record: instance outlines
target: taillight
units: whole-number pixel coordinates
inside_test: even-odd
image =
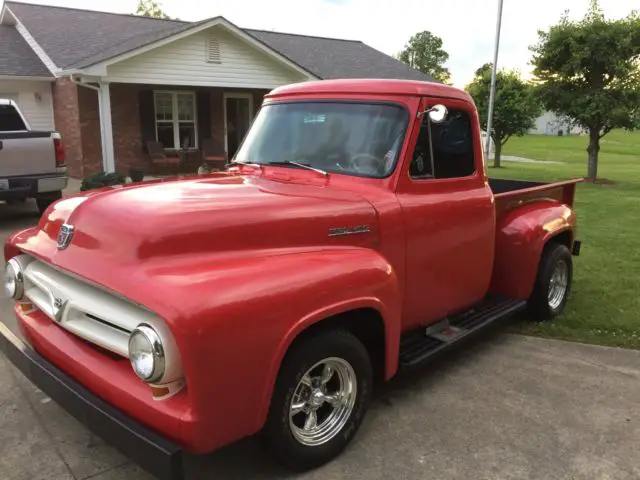
[[[53,136],[53,142],[54,146],[55,154],[56,167],[61,167],[65,165],[65,160],[66,160],[64,144],[60,135],[56,133]]]

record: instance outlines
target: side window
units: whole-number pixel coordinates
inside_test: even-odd
[[[473,174],[475,170],[473,132],[470,115],[465,110],[449,109],[447,117],[443,122],[438,124],[431,122],[430,126],[431,135],[429,135],[428,115],[424,115],[422,124],[410,167],[410,174],[412,178],[417,179],[438,178],[436,179],[465,177]],[[433,160],[431,156],[431,150],[433,154]]]

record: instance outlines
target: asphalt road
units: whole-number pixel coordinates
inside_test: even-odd
[[[496,332],[420,373],[399,378],[381,389],[353,445],[336,461],[318,470],[300,475],[289,474],[275,465],[254,440],[246,440],[211,455],[188,460],[188,474],[190,479],[282,479],[329,480],[347,478],[358,480],[394,479],[455,480],[463,479],[618,480],[640,479],[640,352],[583,345],[504,334]],[[35,388],[0,355],[0,480],[153,480],[149,476],[88,431]],[[35,206],[29,203],[13,207],[0,204],[0,238],[3,242],[9,232],[38,221]],[[15,325],[9,302],[1,299],[0,320]]]

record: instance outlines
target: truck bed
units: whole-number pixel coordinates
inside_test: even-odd
[[[556,200],[569,206],[573,206],[576,184],[582,181],[582,179],[572,179],[564,181],[547,183],[543,182],[538,182],[517,180],[490,178],[489,185],[494,194],[496,203],[496,211],[499,216],[512,208],[521,204],[522,202],[545,198]]]
[[[10,100],[0,99],[0,178],[4,179],[40,175],[55,175],[59,174],[56,156],[56,150],[54,136],[58,134],[50,131],[39,131],[31,130],[26,120],[15,103]],[[0,189],[7,190],[12,188],[6,181],[0,184]]]

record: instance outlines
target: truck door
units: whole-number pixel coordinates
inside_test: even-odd
[[[397,193],[406,225],[406,251],[405,328],[427,324],[471,306],[482,299],[488,289],[493,264],[495,221],[493,197],[484,172],[480,130],[475,108],[467,102],[450,99],[423,99],[420,112],[436,104],[443,104],[449,113],[443,122],[435,124],[425,113],[416,119],[406,156],[403,160],[397,186]]]

